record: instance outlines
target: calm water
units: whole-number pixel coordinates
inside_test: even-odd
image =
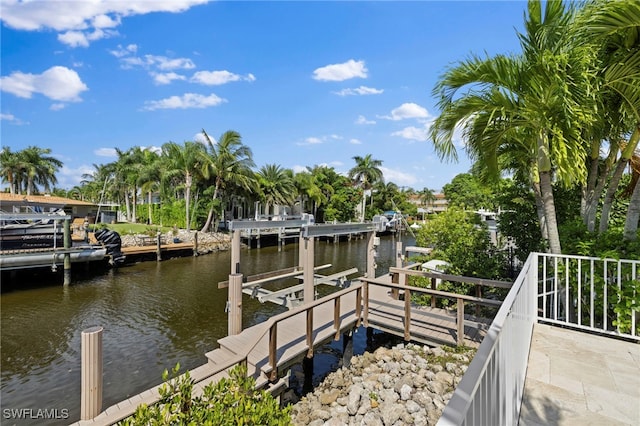
[[[206,362],[205,353],[217,347],[217,339],[227,335],[227,316],[224,310],[228,291],[217,289],[217,283],[228,278],[230,266],[230,252],[220,252],[198,257],[187,257],[157,262],[147,262],[108,271],[101,275],[75,282],[66,288],[58,281],[49,285],[5,292],[1,296],[1,391],[2,424],[43,424],[43,421],[17,422],[6,418],[7,409],[27,409],[68,410],[69,420],[59,420],[57,424],[67,424],[78,419],[80,411],[80,339],[82,330],[96,325],[103,326],[104,368],[103,409],[160,383],[163,370],[179,362],[183,370],[193,368]],[[356,266],[362,275],[366,269],[366,239],[338,243],[316,242],[315,265],[331,263],[332,268],[320,272],[327,275]],[[249,250],[243,249],[241,256],[241,271],[245,276],[298,265],[298,244],[288,244],[280,253],[275,246]],[[261,304],[245,295],[243,299],[243,326],[248,328],[285,309],[269,303]],[[342,345],[338,341],[318,351],[315,358],[315,374],[320,375],[337,365]],[[394,261],[395,238],[383,236],[379,249],[377,276],[384,273]],[[364,333],[356,333],[356,352],[363,349]],[[267,284],[268,289],[282,288],[298,281]],[[321,295],[332,291],[332,287],[320,286]]]

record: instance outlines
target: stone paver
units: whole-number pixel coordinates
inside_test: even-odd
[[[527,426],[548,425],[640,425],[640,344],[537,323],[533,335],[519,425]]]

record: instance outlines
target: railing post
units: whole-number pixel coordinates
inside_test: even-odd
[[[363,281],[363,291],[362,295],[364,302],[363,323],[364,326],[367,327],[369,326],[368,320],[369,304],[369,293],[368,288],[369,284],[367,281]]]
[[[277,368],[277,322],[274,322],[270,328],[269,335],[269,363],[272,369],[270,375],[270,379],[273,383],[277,378],[278,375]]]
[[[313,357],[314,348],[313,347],[313,308],[308,308],[306,312],[306,342],[308,346],[307,355],[308,359],[309,358]]]
[[[95,326],[82,331],[81,336],[81,420],[89,420],[94,418],[100,413],[102,406],[102,383],[103,365],[102,342],[103,328],[99,326]]]
[[[356,321],[356,327],[359,327],[361,323],[362,309],[362,287],[361,287],[356,290],[356,306],[355,304],[356,316],[357,320]]]
[[[464,300],[458,297],[457,302],[457,345],[461,347],[464,343]]]
[[[335,334],[334,340],[336,341],[340,340],[340,311],[341,307],[340,306],[340,301],[341,299],[342,298],[338,297],[334,299],[334,328],[336,333]]]
[[[410,335],[411,313],[411,293],[408,287],[404,290],[404,307],[405,315],[404,322],[405,320],[404,329],[404,337],[405,341],[410,341]]]
[[[240,258],[241,236],[241,230],[233,230],[232,236],[231,251],[231,266],[230,273],[233,274],[240,273]],[[249,246],[251,245],[250,242],[251,237],[249,234]]]
[[[432,294],[430,298],[431,298],[431,308],[435,308],[436,306],[436,296]],[[431,290],[436,290],[436,279],[437,278],[433,277],[431,279]]]

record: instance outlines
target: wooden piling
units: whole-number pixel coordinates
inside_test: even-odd
[[[196,231],[194,235],[193,250],[193,257],[198,256],[198,231]]]
[[[72,245],[71,236],[70,219],[64,219],[63,238],[65,251],[63,265],[64,263],[64,285],[69,285],[71,281],[71,260],[69,251]]]
[[[98,415],[102,409],[103,369],[102,337],[103,333],[103,328],[99,326],[95,326],[82,331],[81,338],[81,420],[88,420],[92,419]]]
[[[162,232],[158,231],[156,237],[156,250],[157,260],[158,262],[162,260],[161,255],[161,233]]]
[[[228,335],[236,335],[242,333],[242,291],[243,275],[239,273],[229,275],[228,299],[229,303],[228,322]]]
[[[315,299],[314,270],[314,237],[308,237],[303,239],[303,242],[305,246],[305,263],[303,272],[304,286],[304,304],[312,303]]]

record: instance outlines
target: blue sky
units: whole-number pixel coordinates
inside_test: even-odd
[[[276,164],[299,171],[306,166],[327,165],[344,174],[355,164],[352,157],[370,154],[381,161],[386,181],[420,190],[425,187],[438,190],[457,174],[468,170],[469,162],[463,153],[459,163],[441,163],[425,134],[438,111],[431,90],[446,67],[473,54],[518,53],[516,30],[521,29],[526,5],[524,1],[300,2],[177,0],[1,0],[1,143],[16,152],[32,144],[50,149],[65,164],[58,176],[58,187],[69,188],[79,183],[81,174],[93,171],[93,165],[115,161],[115,147],[125,150],[133,146],[156,148],[168,141],[198,140],[202,129],[215,138],[229,129],[238,131],[253,152],[256,165]]]

